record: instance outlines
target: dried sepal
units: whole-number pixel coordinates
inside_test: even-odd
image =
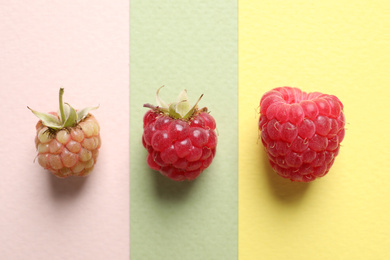
[[[197,105],[203,96],[203,94],[202,94],[197,101],[191,108],[187,113],[188,114],[185,114],[183,118],[186,119],[190,118],[195,112],[197,109]]]
[[[65,106],[68,107],[67,112],[65,114],[65,121],[63,123],[63,128],[71,127],[75,126],[78,122],[76,110],[67,103],[65,103]]]
[[[157,106],[162,108],[166,108],[170,107],[159,97],[159,92],[164,86],[165,85],[161,86],[161,87],[157,89],[156,96],[156,102]]]
[[[183,90],[179,95],[177,100],[176,105],[175,111],[182,116],[181,117],[181,118],[185,118],[183,117],[189,112],[191,108],[188,99],[187,90]]]
[[[99,106],[95,106],[97,107],[87,107],[81,110],[77,111],[77,120],[80,121],[84,119],[89,113],[91,110],[95,110],[99,108]]]
[[[51,114],[39,112],[34,110],[29,107],[26,107],[43,122],[42,123],[42,124],[50,128],[55,129],[60,129],[61,127],[61,123],[58,117],[55,116]]]

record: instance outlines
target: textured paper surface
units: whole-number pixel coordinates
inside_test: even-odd
[[[54,260],[59,259],[86,260],[129,259],[129,69],[129,1],[9,1],[2,1],[0,9],[0,148],[0,259],[13,260]],[[58,179],[42,168],[34,160],[36,153],[34,141],[37,118],[27,109],[27,105],[39,111],[56,111],[58,107],[58,92],[60,87],[65,87],[64,100],[76,108],[100,105],[99,109],[92,112],[99,121],[101,128],[102,145],[96,167],[90,176],[86,178]]]
[[[146,260],[237,259],[237,194],[237,148],[237,5],[235,1],[149,1],[136,0],[131,2],[131,85],[130,89],[131,109],[131,260]],[[211,166],[203,172],[199,178],[192,182],[174,182],[149,169],[146,163],[147,152],[142,145],[142,119],[146,109],[141,106],[145,103],[155,103],[154,95],[158,87],[165,85],[160,94],[164,100],[175,100],[181,89],[187,89],[191,101],[195,102],[200,95],[204,94],[199,106],[207,106],[216,120],[219,134],[219,138],[216,156]]]
[[[389,259],[390,229],[390,194],[389,155],[390,140],[388,132],[390,125],[388,118],[390,109],[389,68],[389,6],[388,1],[259,1],[239,0],[239,177],[239,260],[268,259]],[[257,123],[259,102],[263,93],[273,88],[286,85],[300,87],[307,91],[319,91],[337,95],[344,104],[347,123],[346,136],[334,165],[327,176],[310,184],[292,183],[277,176],[270,168],[258,137]]]

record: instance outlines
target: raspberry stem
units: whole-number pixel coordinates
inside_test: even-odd
[[[63,100],[64,88],[60,88],[59,93],[59,107],[61,118],[62,123],[64,123],[65,117],[65,115],[63,105]]]

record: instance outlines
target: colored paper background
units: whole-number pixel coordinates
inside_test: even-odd
[[[389,5],[386,1],[261,1],[239,0],[239,256],[239,260],[268,259],[389,259],[390,231],[390,193],[389,154],[390,140],[388,132],[390,125],[388,118],[390,92],[389,87]],[[346,136],[334,165],[328,175],[310,184],[292,183],[277,176],[270,168],[260,141],[257,123],[259,102],[262,94],[273,88],[286,85],[299,87],[308,92],[317,91],[337,95],[344,104],[347,123]]]
[[[131,55],[130,59],[131,83],[130,93],[131,111],[131,249],[131,259],[169,260],[214,259],[237,259],[238,240],[237,229],[238,222],[237,189],[237,148],[237,54],[237,2],[221,0],[208,2],[196,1],[149,1],[133,0],[131,4]],[[195,102],[202,93],[205,94],[198,106],[207,106],[217,123],[219,138],[216,156],[211,165],[193,182],[174,182],[149,169],[146,163],[147,152],[142,145],[142,118],[147,109],[142,107],[145,102],[155,104],[156,89],[165,84],[160,93],[164,101],[174,101],[181,90],[187,89],[191,101]]]
[[[389,259],[388,246],[390,242],[389,208],[390,198],[388,114],[389,108],[389,7],[387,1],[260,1],[240,0],[237,18],[237,3],[230,1],[135,1],[131,2],[131,138],[131,235],[132,259],[237,259],[259,259]],[[0,131],[2,138],[0,149],[0,259],[129,259],[129,247],[129,5],[128,1],[101,1],[97,4],[90,1],[66,2],[40,0],[30,4],[10,1],[0,7],[0,110]],[[310,184],[292,183],[277,176],[270,168],[258,137],[257,125],[259,101],[263,92],[282,85],[296,86],[308,91],[320,91],[337,95],[344,103],[347,122],[347,133],[337,160],[327,176]],[[209,107],[218,124],[219,140],[217,156],[211,166],[193,183],[174,183],[149,170],[145,163],[146,153],[141,145],[143,103],[153,103],[155,90],[164,84],[161,96],[166,99],[175,98],[179,91],[186,87],[194,102],[201,93],[205,94],[200,104]],[[96,169],[88,179],[58,180],[33,163],[36,118],[26,109],[27,105],[43,111],[56,109],[58,89],[65,86],[64,99],[76,107],[100,103],[100,109],[93,112],[101,123],[103,144]],[[237,52],[239,56],[239,112],[237,112]],[[237,148],[239,152],[239,191],[237,187]],[[239,47],[237,51],[237,21],[239,17]]]
[[[53,260],[59,259],[86,260],[129,259],[129,70],[129,1],[40,1],[1,1],[0,10],[0,141],[0,260],[44,259]],[[27,106],[43,112],[56,111],[58,107],[58,92],[60,87],[65,87],[64,100],[76,108],[100,105],[99,109],[92,112],[99,121],[101,129],[102,147],[94,170],[88,178],[58,179],[42,168],[34,160],[36,153],[34,141],[38,119],[28,110]]]

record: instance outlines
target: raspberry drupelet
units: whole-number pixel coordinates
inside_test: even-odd
[[[343,110],[343,104],[336,96],[324,94],[318,92],[306,93],[297,88],[287,87],[280,87],[272,90],[264,94],[260,102],[260,111],[259,128],[261,131],[261,140],[266,150],[269,161],[272,167],[279,175],[292,181],[309,182],[328,173],[338,154],[340,149],[340,143],[343,141],[345,133],[345,118]]]
[[[188,102],[186,89],[180,94],[177,102],[168,105],[160,99],[158,95],[160,88],[157,92],[156,96],[157,106],[146,104],[144,106],[150,108],[145,114],[143,120],[143,126],[144,130],[142,138],[143,145],[148,152],[147,159],[147,163],[151,169],[158,171],[163,175],[175,181],[193,180],[199,176],[201,172],[207,168],[211,163],[215,155],[217,146],[216,123],[213,117],[208,113],[207,108],[198,109],[197,103],[191,107]]]

